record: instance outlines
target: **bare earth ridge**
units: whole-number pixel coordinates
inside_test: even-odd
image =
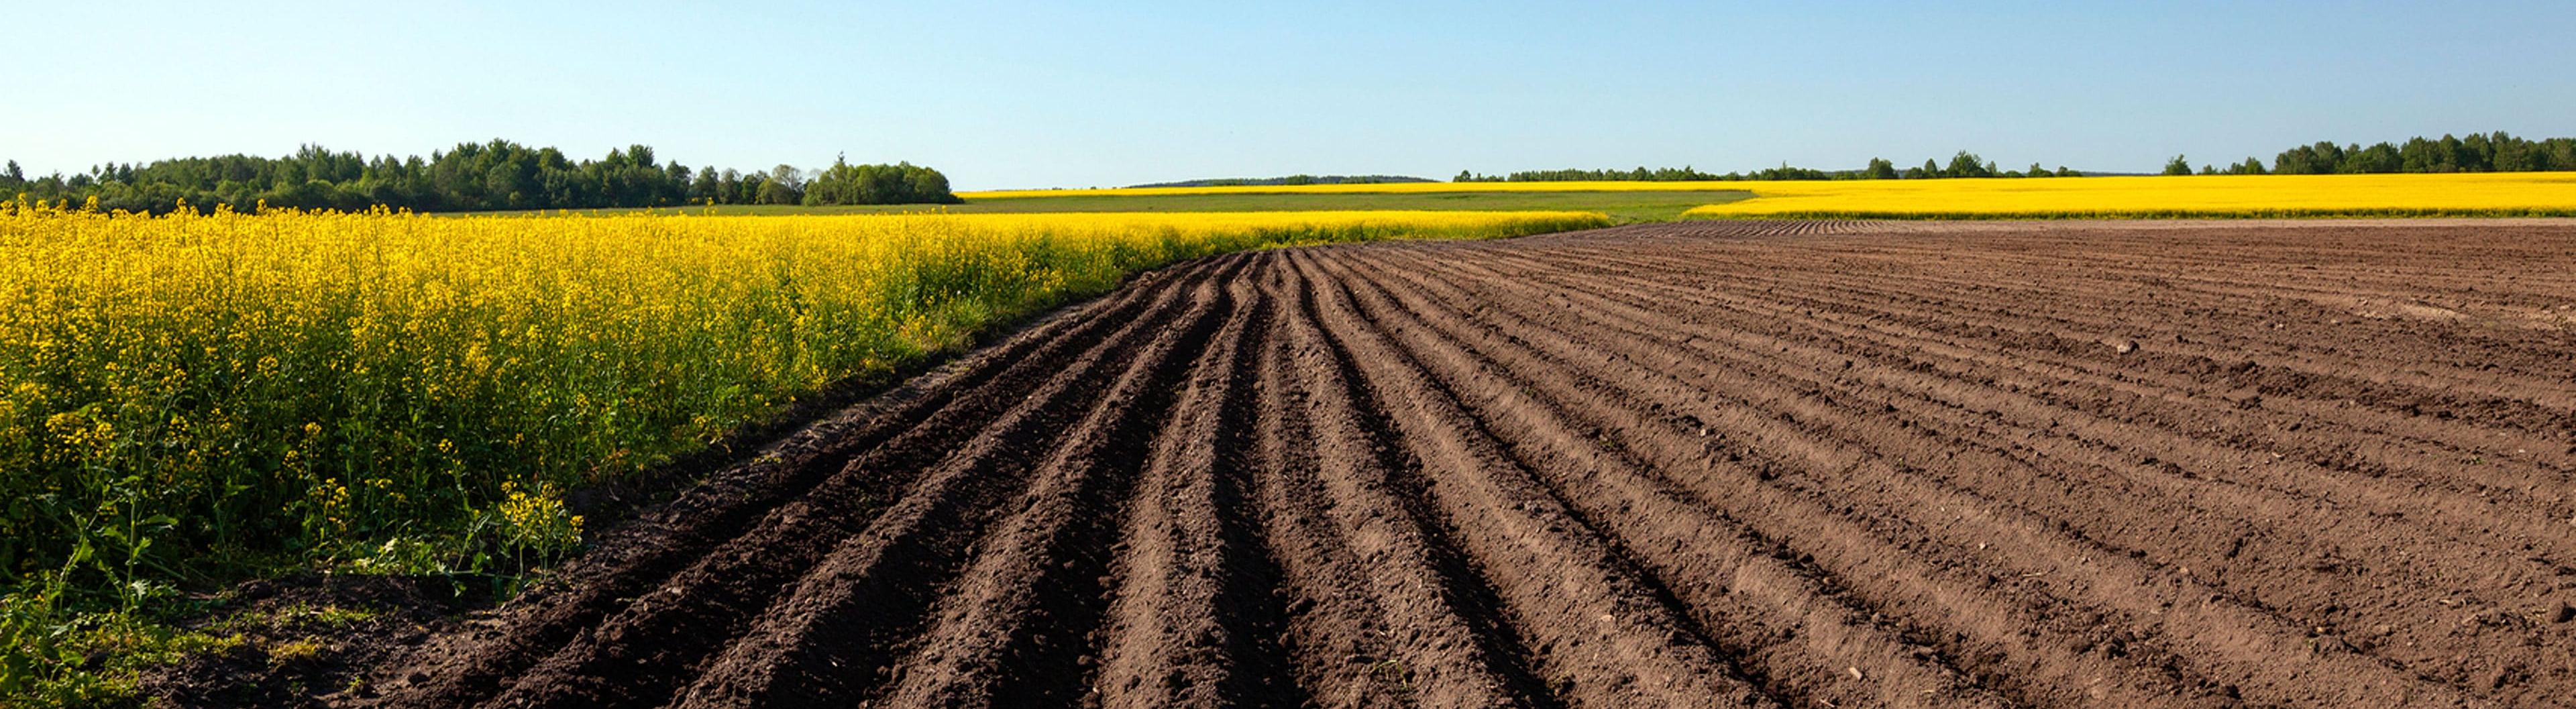
[[[617,532],[546,587],[374,674],[364,707],[1074,706],[1799,707],[2532,707],[2576,704],[2576,226],[2558,221],[2251,223],[1679,223],[1476,243],[1388,243],[1281,250],[1204,259],[1164,270],[790,439]]]

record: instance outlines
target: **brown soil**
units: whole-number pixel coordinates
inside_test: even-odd
[[[447,619],[468,608],[491,605],[490,586],[442,579],[306,574],[244,583],[204,600],[209,610],[183,627],[226,642],[143,673],[138,687],[156,709],[191,709],[201,707],[323,707],[372,669],[401,659],[404,652],[449,626]]]
[[[1222,256],[1167,269],[785,442],[627,525],[545,587],[383,666],[341,704],[384,707],[1053,706],[2405,707],[2570,706],[2576,687],[2576,226],[2548,222],[2118,223],[1913,224],[1705,222],[1641,226],[1495,242],[1335,246]]]

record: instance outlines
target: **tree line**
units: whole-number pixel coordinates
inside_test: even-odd
[[[2500,132],[2463,137],[2411,138],[2401,143],[2354,144],[2339,146],[2329,140],[2282,151],[2268,167],[2256,157],[2224,166],[2205,164],[2195,168],[2185,156],[2177,155],[2166,163],[2161,175],[2223,174],[2337,174],[2576,171],[2576,138],[2525,139]],[[1901,170],[1884,158],[1872,158],[1865,168],[1854,170],[1817,170],[1784,165],[1750,172],[1706,173],[1690,168],[1522,171],[1497,176],[1461,171],[1454,182],[1645,181],[1709,181],[2068,177],[2086,175],[2061,165],[2051,170],[2036,162],[2023,170],[2006,170],[1963,149],[1945,162],[1934,159]]]
[[[1649,169],[1641,166],[1631,170],[1590,170],[1570,169],[1514,172],[1503,176],[1483,175],[1463,170],[1451,181],[1456,182],[1540,182],[1563,181],[1701,181],[1725,179],[1721,176],[1697,171],[1690,167]]]
[[[831,167],[809,172],[787,165],[751,172],[659,162],[650,146],[634,145],[594,160],[574,160],[552,147],[534,148],[499,139],[484,143],[463,143],[427,157],[366,156],[308,145],[280,159],[243,155],[162,160],[144,164],[105,164],[80,174],[28,177],[13,159],[0,172],[0,198],[21,194],[36,200],[84,203],[95,197],[101,209],[165,214],[183,205],[205,212],[222,203],[244,210],[263,202],[271,207],[355,211],[377,206],[425,212],[661,207],[710,204],[808,205],[958,203],[943,174],[912,164],[854,165],[838,159]]]
[[[2366,146],[2323,141],[2279,152],[2268,169],[2257,157],[2225,166],[2203,165],[2195,171],[2186,156],[2177,155],[2166,164],[2162,174],[2359,174],[2576,171],[2576,138],[2525,139],[2501,131],[2457,137],[2448,134],[2436,139],[2415,136],[2402,143],[2382,142]]]

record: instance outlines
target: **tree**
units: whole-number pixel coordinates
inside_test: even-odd
[[[2194,173],[2186,157],[2182,155],[2175,155],[2165,166],[2161,174],[2166,175],[2190,175]]]
[[[662,183],[663,190],[670,200],[677,202],[687,202],[694,172],[676,160],[664,166],[665,177]]]
[[[2519,139],[2499,131],[2490,138],[2493,149],[2493,157],[2490,164],[2490,170],[2501,172],[2535,171],[2547,168],[2538,165],[2535,158],[2541,155],[2530,141]]]
[[[25,178],[20,166],[14,159],[7,162],[5,173],[0,173],[0,175],[5,175],[6,179],[12,184],[16,184],[25,182]]]
[[[688,199],[693,203],[703,203],[713,200],[720,201],[721,185],[718,171],[712,167],[703,167],[698,170],[689,190]]]
[[[1955,154],[1946,168],[1942,170],[1943,176],[1961,178],[1990,177],[1995,173],[1983,159],[1967,151],[1963,150]]]
[[[910,189],[910,198],[915,203],[941,203],[954,204],[964,202],[954,195],[945,176],[935,170],[912,166],[907,163],[900,163],[900,167],[905,168],[902,173]]]
[[[2040,163],[2034,162],[2023,174],[2027,177],[2045,177],[2050,175],[2049,171],[2043,167]]]
[[[651,169],[657,167],[652,149],[648,146],[637,144],[629,147],[624,157],[631,166]]]
[[[2400,172],[2404,170],[2403,156],[2395,145],[2386,142],[2382,142],[2366,148],[2355,146],[2346,151],[2343,162],[2337,171],[2352,174],[2376,174]]]
[[[1931,178],[1944,177],[1942,169],[1936,160],[1927,158],[1923,166],[1919,168],[1924,178]]]
[[[737,170],[727,169],[719,173],[718,184],[713,197],[718,203],[729,204],[742,204],[744,191],[742,187],[743,177]]]
[[[851,165],[844,159],[836,159],[834,165],[820,172],[806,185],[802,203],[809,205],[954,203],[960,201],[950,192],[946,178],[934,170],[905,163],[889,165]],[[1305,182],[1314,182],[1312,176],[1305,176]]]
[[[2461,171],[2483,172],[2493,170],[2494,160],[2496,153],[2496,143],[2483,134],[2472,133],[2465,138],[2457,139],[2456,144],[2454,165]],[[2445,142],[2451,142],[2450,136],[2445,135]]]
[[[2423,138],[2419,136],[2408,140],[2399,147],[2401,169],[2407,172],[2453,172],[2450,153],[2441,143]]]
[[[486,208],[543,208],[556,205],[532,204],[528,198],[529,193],[534,192],[535,185],[514,165],[503,163],[493,165],[487,172],[485,180]]]
[[[1870,160],[1862,175],[1863,179],[1897,179],[1899,176],[1891,161],[1875,157]]]
[[[805,183],[798,171],[790,165],[780,164],[772,169],[760,186],[755,201],[760,204],[785,205],[800,204],[803,198]]]

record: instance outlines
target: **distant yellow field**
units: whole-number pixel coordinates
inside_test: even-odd
[[[1742,190],[1756,193],[1752,200],[1693,208],[1685,216],[1696,218],[1837,217],[1916,218],[2068,218],[2398,216],[2576,216],[2576,172],[2523,173],[2091,177],[2083,178],[1785,181],[1421,183],[985,191],[958,193],[970,201],[1057,197],[1133,197],[1282,194],[1401,194],[1535,192],[1672,192]]]
[[[1571,181],[1567,182],[1451,182],[1259,186],[1014,190],[1002,190],[955,193],[965,200],[1049,197],[1154,196],[1248,194],[1387,194],[1485,192],[1657,192],[1741,190],[1752,184],[1773,184],[1741,181],[1685,181],[1663,182],[1619,181]]]
[[[2537,173],[2097,177],[2090,178],[1891,180],[1728,183],[1757,194],[1752,200],[1693,208],[1684,216],[1696,218],[1837,217],[1893,218],[2242,217],[2387,216],[2576,216],[2576,173]]]

